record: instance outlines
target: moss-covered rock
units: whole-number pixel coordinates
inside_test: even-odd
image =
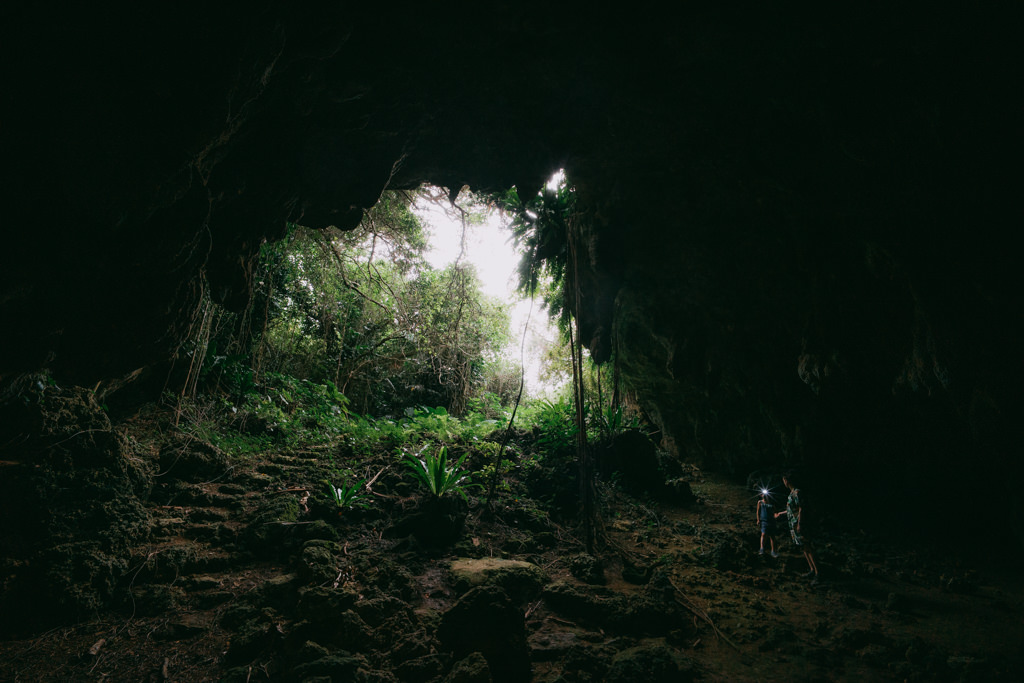
[[[296,535],[300,538],[306,541],[315,540],[334,541],[338,541],[341,537],[336,527],[322,519],[315,519],[306,524],[302,525],[302,528],[296,531]]]
[[[600,559],[585,553],[580,553],[569,558],[569,566],[570,572],[575,578],[588,584],[597,585],[601,585],[605,583],[605,578],[602,564]]]
[[[476,559],[456,559],[448,566],[456,592],[463,593],[474,587],[484,585],[495,585],[501,587],[515,600],[522,600],[534,596],[549,579],[543,570],[530,562],[489,557]]]
[[[448,675],[444,678],[444,683],[491,683],[492,677],[489,665],[483,654],[479,652],[474,652],[455,663]]]
[[[285,551],[298,540],[295,523],[299,518],[300,510],[298,502],[294,497],[286,495],[275,495],[265,498],[251,517],[247,527],[241,538],[244,547],[258,557],[274,557]]]
[[[380,626],[396,615],[403,614],[407,615],[412,612],[407,603],[390,596],[382,595],[357,602],[354,608],[357,614],[370,626],[375,628]]]
[[[345,610],[330,617],[320,624],[319,627],[324,635],[326,642],[358,652],[366,652],[375,648],[378,644],[378,636],[364,620],[353,610]]]
[[[604,629],[633,635],[662,634],[672,629],[684,627],[688,621],[674,600],[668,600],[654,591],[637,596],[627,596],[612,590],[601,587],[571,585],[566,582],[555,582],[545,587],[541,595],[551,609],[572,618],[587,622]]]
[[[343,588],[335,589],[328,587],[319,586],[300,589],[296,613],[299,618],[317,622],[328,620],[333,616],[353,607],[359,598],[357,593]]]
[[[312,640],[308,640],[303,643],[293,655],[296,660],[303,663],[310,662],[326,657],[330,655],[330,651],[322,645]]]
[[[388,557],[368,554],[359,554],[354,557],[348,557],[364,583],[375,587],[384,593],[408,602],[416,599],[418,592],[418,584],[408,568]]]
[[[178,480],[189,482],[199,482],[208,481],[222,476],[230,467],[230,461],[226,454],[217,447],[190,434],[175,433],[162,445],[158,456],[161,475],[165,481]]]
[[[129,547],[149,537],[151,519],[142,502],[152,489],[154,464],[136,442],[114,427],[90,391],[81,388],[61,389],[41,382],[0,406],[0,432],[7,433],[12,426],[23,431],[28,437],[10,439],[4,457],[15,465],[4,467],[4,477],[0,478],[0,517],[8,522],[0,526],[0,543],[12,572],[6,575],[0,595],[0,610],[5,616],[0,625],[0,632],[34,628],[54,622],[85,616],[113,602],[119,581],[128,569]]]
[[[315,540],[304,544],[299,560],[300,564],[300,576],[305,583],[320,585],[335,580],[339,574],[339,558],[341,554],[341,546],[335,542]]]

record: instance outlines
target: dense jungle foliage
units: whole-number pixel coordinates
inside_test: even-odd
[[[500,375],[497,353],[508,340],[508,317],[500,302],[481,295],[474,267],[459,261],[440,271],[431,267],[423,255],[427,247],[423,225],[410,209],[413,193],[387,194],[356,230],[347,233],[332,228],[321,232],[291,224],[287,240],[263,247],[251,303],[244,313],[236,316],[210,304],[204,314],[195,349],[188,393],[225,392],[239,399],[276,374],[331,387],[362,413],[377,415],[396,413],[415,405],[442,406],[454,414],[464,414],[467,401],[485,392],[489,377]]]
[[[574,199],[571,187],[561,178],[525,202],[514,189],[486,196],[471,195],[464,209],[433,188],[386,193],[355,231],[311,230],[293,223],[284,242],[263,245],[249,307],[238,315],[207,301],[199,313],[192,346],[181,354],[188,367],[181,392],[167,397],[176,405],[180,426],[232,454],[242,455],[266,448],[343,442],[350,453],[394,448],[428,477],[435,449],[472,441],[492,464],[477,482],[491,482],[491,496],[501,467],[512,467],[511,444],[480,445],[486,436],[505,428],[536,429],[550,454],[571,459],[581,446],[579,424],[587,424],[593,442],[640,426],[640,418],[621,403],[618,392],[603,391],[601,367],[579,362],[580,397],[566,389],[561,396],[543,400],[521,395],[522,364],[501,353],[511,340],[507,304],[482,294],[475,268],[461,258],[439,270],[426,261],[428,229],[414,211],[416,201],[442,203],[466,224],[480,224],[486,211],[502,211],[521,255],[518,289],[527,296],[540,295],[550,317],[557,321],[561,342],[545,350],[547,375],[572,374],[578,349],[570,349],[572,312],[568,233]],[[354,474],[341,463],[331,490],[341,505],[356,494]]]

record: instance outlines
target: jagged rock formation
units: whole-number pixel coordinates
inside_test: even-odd
[[[954,15],[861,4],[855,14],[689,9],[684,15],[561,4],[498,3],[386,12],[370,5],[307,9],[266,1],[239,13],[226,8],[141,5],[109,17],[90,5],[49,16],[34,7],[5,9],[3,121],[5,244],[0,256],[0,380],[9,396],[25,374],[47,366],[60,381],[92,386],[167,359],[188,335],[202,290],[236,310],[246,303],[253,259],[262,241],[280,238],[288,219],[312,226],[354,226],[385,188],[411,187],[425,180],[452,188],[533,190],[558,167],[567,168],[589,219],[583,314],[584,338],[596,358],[616,357],[668,450],[684,459],[736,473],[768,464],[803,464],[828,483],[843,481],[902,498],[919,505],[953,484],[976,493],[991,486],[1000,511],[1022,469],[1010,461],[1024,425],[1018,388],[1024,376],[1014,333],[1021,320],[1020,279],[1003,234],[1021,224],[1018,190],[1020,64],[1011,22],[995,7]]]

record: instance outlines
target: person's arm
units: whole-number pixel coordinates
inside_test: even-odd
[[[775,518],[777,518],[782,515],[786,515],[788,514],[788,510],[782,510],[782,511],[775,513]]]
[[[795,527],[795,529],[798,533],[801,529],[802,506],[797,508],[797,521]]]
[[[760,511],[763,501],[759,500],[755,512],[755,524],[758,525],[760,524]]]

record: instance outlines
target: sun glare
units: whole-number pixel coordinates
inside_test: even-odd
[[[565,181],[565,174],[564,169],[559,169],[549,180],[546,185],[546,188],[553,191],[557,191]]]
[[[464,237],[462,221],[439,206],[429,202],[419,202],[413,206],[413,210],[426,226],[429,237],[429,250],[426,255],[428,262],[436,269],[445,268],[461,256],[463,260],[475,266],[483,293],[505,302],[509,308],[510,324],[513,342],[502,352],[501,356],[516,362],[520,362],[524,328],[528,325],[525,356],[526,374],[526,394],[533,396],[551,396],[561,387],[540,380],[542,350],[557,340],[557,333],[540,306],[535,303],[531,314],[531,302],[516,291],[516,273],[519,257],[512,244],[510,232],[497,211],[489,212],[481,225],[467,225]],[[547,183],[560,182],[560,172]]]

